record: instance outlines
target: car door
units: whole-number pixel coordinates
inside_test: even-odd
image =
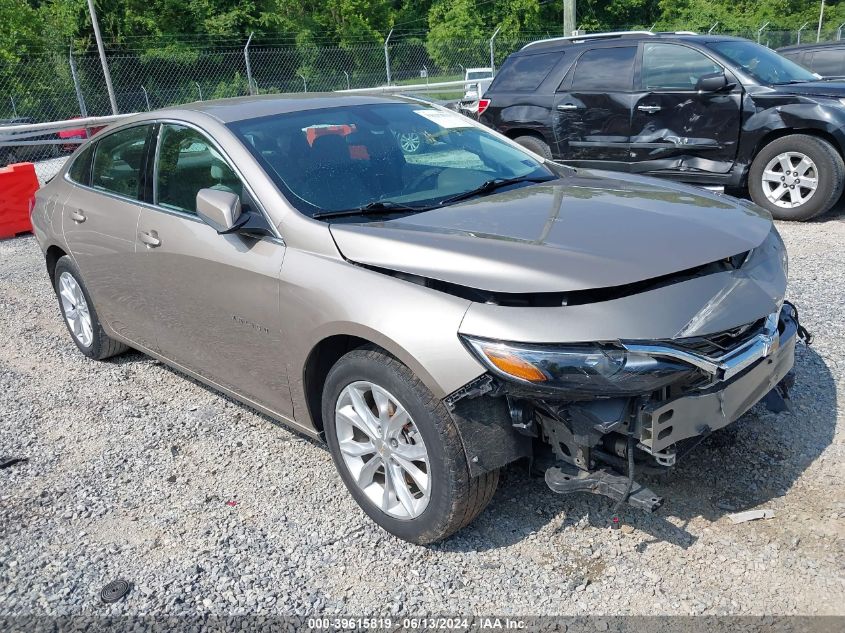
[[[590,49],[584,52],[564,79],[555,97],[553,123],[558,149],[557,154],[562,160],[578,165],[595,165],[609,168],[626,169],[629,156],[630,132],[634,64],[637,51],[636,45]]]
[[[639,91],[633,112],[631,148],[634,172],[662,171],[725,174],[733,167],[740,135],[742,87],[724,67],[700,51],[681,44],[645,41],[642,45],[642,59],[639,77]],[[728,87],[713,93],[697,90],[697,84],[702,77],[726,72]]]
[[[238,193],[244,210],[261,211],[251,192],[220,148],[201,131],[189,125],[162,123],[159,130],[153,173],[153,203],[142,208],[137,229],[138,248],[144,252],[143,272],[136,282],[149,297],[157,329],[160,353],[166,358],[275,412],[290,416],[292,409],[283,356],[280,311],[280,271],[285,251],[282,241],[275,237],[255,237],[239,233],[219,234],[196,215],[196,194],[207,187]],[[267,221],[267,233],[273,232]]]
[[[120,129],[103,137],[78,156],[68,172],[68,179],[75,184],[64,202],[62,224],[68,247],[78,266],[101,319],[116,332],[138,346],[150,349],[155,348],[155,328],[150,324],[147,296],[132,283],[139,265],[135,252],[136,228],[140,212],[139,198],[143,185],[145,162],[152,139],[153,124],[143,124]]]
[[[845,47],[834,46],[816,50],[805,53],[803,65],[823,77],[840,77],[845,76]]]

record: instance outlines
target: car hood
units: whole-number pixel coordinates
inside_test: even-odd
[[[787,84],[774,86],[774,94],[817,96],[840,97],[845,97],[845,81],[841,80],[831,81],[820,80],[793,84]]]
[[[771,230],[771,221],[765,211],[744,202],[674,183],[666,183],[634,176],[580,171],[575,175],[551,182],[511,190],[395,220],[356,224],[331,224],[331,232],[342,255],[353,262],[493,292],[514,293],[563,292],[619,286],[679,272],[751,250],[761,244]]]

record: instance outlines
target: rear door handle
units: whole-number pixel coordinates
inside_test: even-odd
[[[637,109],[640,111],[645,112],[650,114],[658,112],[662,109],[661,106],[653,105],[639,105]]]
[[[161,245],[161,241],[158,237],[156,231],[152,231],[148,232],[139,232],[139,239],[150,248],[154,248]]]
[[[577,110],[580,107],[576,105],[571,103],[567,103],[565,104],[560,104],[556,106],[558,110],[565,111]]]
[[[70,217],[77,223],[81,223],[85,222],[86,218],[85,214],[80,210],[74,210],[70,212]]]

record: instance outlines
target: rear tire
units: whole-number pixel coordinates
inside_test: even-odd
[[[541,139],[534,136],[520,136],[514,139],[516,143],[537,154],[548,160],[552,160],[552,153],[549,145]]]
[[[130,347],[109,337],[105,332],[80,274],[73,260],[67,256],[63,256],[56,262],[53,283],[62,315],[72,339],[82,353],[89,358],[96,360],[103,360],[127,351]]]
[[[748,176],[749,193],[753,201],[770,212],[775,219],[782,220],[804,221],[830,210],[841,197],[845,183],[845,162],[832,145],[823,139],[803,134],[795,134],[776,139],[761,149],[753,161]]]
[[[361,348],[348,353],[339,360],[328,374],[323,390],[322,409],[327,444],[340,475],[351,495],[371,519],[391,534],[415,544],[428,544],[445,538],[472,522],[490,502],[498,485],[499,471],[495,470],[476,477],[470,476],[464,448],[454,421],[442,402],[401,362],[379,349]],[[413,462],[426,475],[424,488],[416,485],[416,479],[401,464],[409,449],[421,458]],[[368,431],[363,431],[361,425],[349,422],[358,414],[351,402],[366,403],[368,410],[359,419],[374,424]],[[400,484],[411,493],[410,505],[403,508],[402,499],[397,489]],[[388,421],[395,418],[400,407],[407,413],[392,428]],[[387,468],[392,472],[389,492],[383,492],[388,485]],[[363,474],[371,460],[377,467]],[[356,389],[360,400],[350,396],[350,389]],[[400,429],[399,435],[391,435],[389,428]],[[396,449],[385,450],[388,443]]]

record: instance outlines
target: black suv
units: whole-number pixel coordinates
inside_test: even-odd
[[[845,84],[819,80],[818,76],[764,46],[739,38],[678,33],[622,32],[545,40],[532,43],[508,57],[480,103],[480,120],[538,154],[581,167],[598,168],[664,177],[702,185],[721,186],[732,193],[747,189],[752,199],[778,219],[805,220],[829,210],[842,195],[845,171],[842,155],[845,148]]]
[[[845,42],[836,42],[832,43],[822,43],[790,46],[777,49],[780,54],[825,78],[845,78]]]

